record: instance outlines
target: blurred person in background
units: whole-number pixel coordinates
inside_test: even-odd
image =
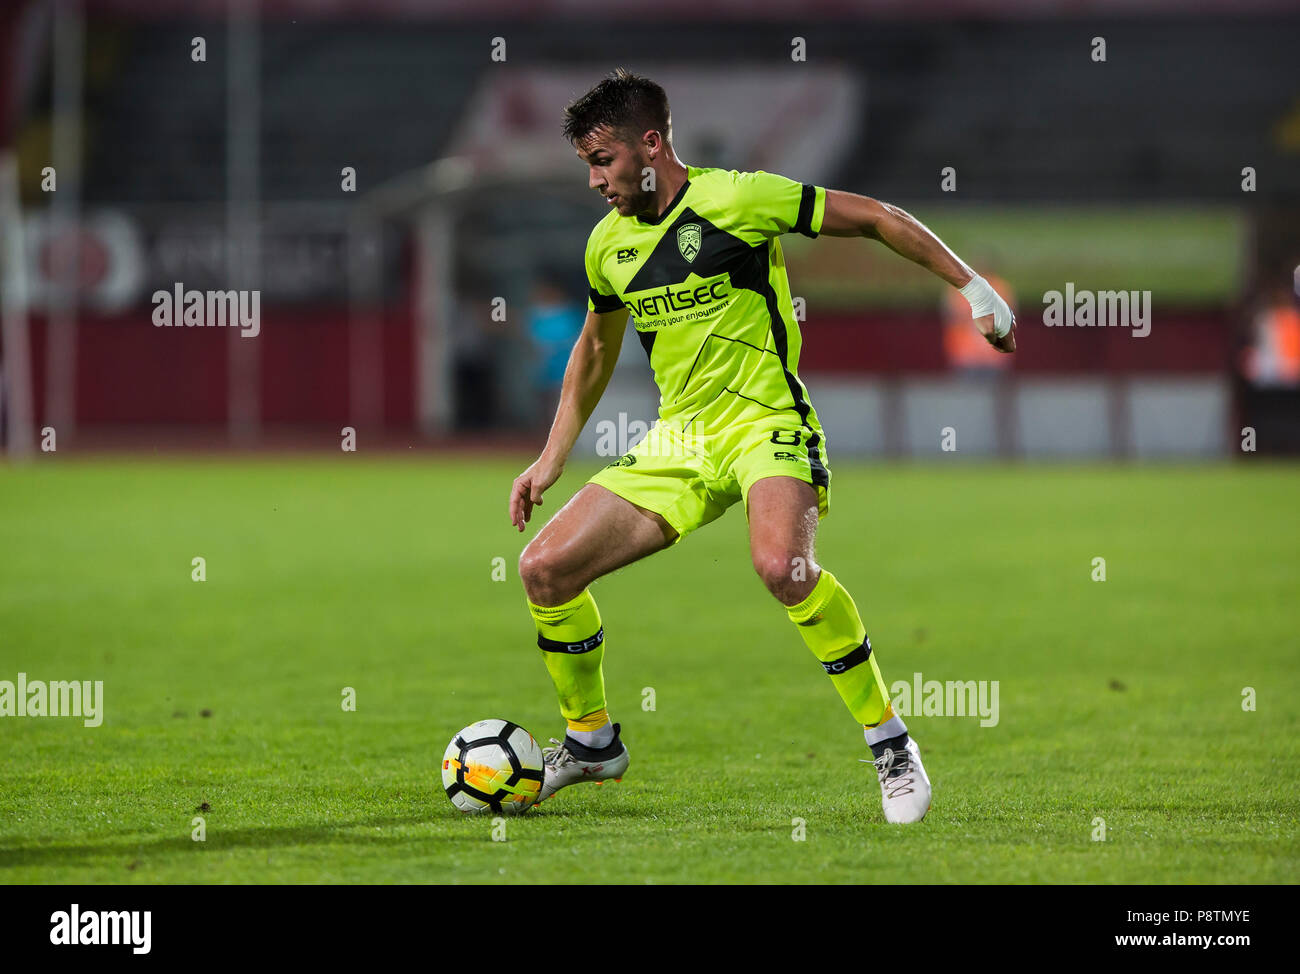
[[[450,348],[454,386],[454,425],[457,430],[490,428],[496,423],[498,411],[496,390],[497,366],[492,346],[491,298],[492,290],[477,273],[462,270],[456,289],[458,295],[456,321],[450,332]]]
[[[1291,388],[1300,386],[1300,312],[1295,294],[1285,286],[1276,286],[1270,293],[1253,318],[1251,340],[1243,355],[1242,373],[1254,385],[1260,387]]]
[[[569,293],[562,284],[567,274],[546,266],[535,276],[526,317],[528,334],[534,353],[533,382],[538,405],[536,416],[539,424],[549,423],[557,407],[569,357],[584,325],[587,310],[584,291]]]

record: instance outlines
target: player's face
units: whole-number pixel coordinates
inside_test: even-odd
[[[589,167],[589,186],[598,191],[621,216],[653,215],[655,194],[641,188],[645,169],[651,163],[643,148],[626,144],[608,130],[602,128],[595,131],[577,146],[578,155]]]

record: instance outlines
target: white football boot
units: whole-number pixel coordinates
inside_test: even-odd
[[[552,747],[543,749],[544,769],[544,780],[535,804],[540,804],[563,787],[582,782],[600,783],[609,779],[620,781],[630,762],[630,756],[620,737],[620,724],[614,723],[614,740],[604,748],[591,748],[567,738],[563,741],[551,738]]]
[[[931,785],[922,763],[918,745],[909,735],[905,748],[901,751],[888,748],[876,760],[859,759],[875,765],[882,792],[882,805],[886,820],[891,823],[902,824],[920,822],[931,807]]]

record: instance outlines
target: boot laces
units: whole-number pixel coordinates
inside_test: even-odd
[[[568,749],[562,741],[554,738],[550,738],[551,743],[556,746],[543,749],[543,759],[545,765],[558,770],[569,764],[576,762],[576,758]]]
[[[910,752],[906,750],[896,751],[891,748],[886,748],[882,755],[874,760],[860,759],[863,763],[871,763],[875,766],[879,780],[887,798],[893,798],[912,793],[912,769]]]

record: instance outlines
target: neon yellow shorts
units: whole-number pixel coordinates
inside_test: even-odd
[[[793,477],[817,487],[819,519],[828,513],[830,474],[822,431],[803,426],[796,413],[777,413],[758,422],[730,428],[717,433],[685,432],[673,425],[657,422],[633,449],[595,474],[588,482],[598,484],[638,506],[659,514],[677,531],[677,541],[720,516],[733,504],[744,499],[748,510],[748,493],[756,481],[773,476]]]

